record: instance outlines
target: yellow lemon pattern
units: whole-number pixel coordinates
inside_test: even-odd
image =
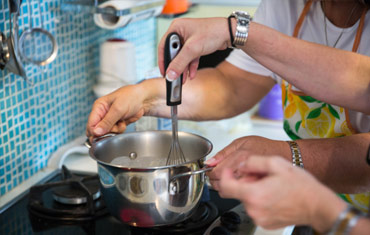
[[[353,205],[357,208],[364,212],[367,212],[369,207],[369,203],[370,193],[366,193],[362,194],[345,194],[341,196],[344,196],[344,199]]]
[[[346,113],[343,108],[335,105],[328,104],[305,95],[296,95],[291,89],[288,84],[283,82],[282,87],[282,92],[284,116],[284,128],[287,134],[293,139],[320,138],[328,138],[352,135],[353,133],[346,120]]]
[[[349,136],[355,133],[353,130],[348,124],[346,116],[346,110],[341,107],[325,103],[315,99],[300,92],[293,91],[290,85],[284,81],[282,83],[282,95],[284,119],[284,129],[287,134],[292,140],[314,138],[331,138],[345,136]],[[359,209],[366,211],[369,205],[370,193],[366,193],[364,194],[343,194],[341,197]]]
[[[326,106],[322,108],[316,109],[318,113],[316,117],[312,118],[308,118],[306,121],[307,125],[307,131],[312,137],[329,138],[332,133],[335,133],[334,128],[336,121],[336,119],[331,115],[329,110]],[[309,109],[305,116],[307,118],[311,114],[315,112],[315,109]]]

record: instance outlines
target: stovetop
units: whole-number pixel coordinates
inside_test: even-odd
[[[98,199],[93,201],[94,210],[100,212],[92,219],[83,216],[81,217],[79,213],[87,210],[90,216],[90,209],[85,207],[89,202],[82,205],[65,205],[55,200],[53,195],[59,195],[58,191],[54,194],[52,190],[45,189],[44,186],[36,188],[38,189],[47,190],[36,200],[36,210],[29,210],[35,203],[30,203],[30,199],[36,197],[32,194],[28,193],[12,206],[0,214],[0,234],[98,234],[133,234],[147,235],[166,234],[190,234],[188,235],[204,234],[208,227],[221,215],[238,205],[239,201],[231,199],[226,199],[220,198],[217,192],[211,189],[206,189],[197,211],[183,224],[179,224],[171,226],[150,228],[150,229],[137,228],[126,225],[122,223],[109,214],[105,209],[103,199]],[[40,213],[44,210],[53,212],[54,209],[61,209],[68,212],[68,216],[64,216],[62,220],[58,219],[41,216]],[[56,184],[62,179],[63,174],[59,173],[46,183]],[[86,176],[90,179],[95,177],[90,175],[78,175],[79,177]],[[183,229],[186,225],[185,233]],[[39,204],[44,206],[40,208]]]

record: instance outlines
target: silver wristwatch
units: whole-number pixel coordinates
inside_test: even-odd
[[[250,21],[252,20],[250,16],[247,12],[239,11],[235,11],[229,16],[237,18],[236,19],[237,25],[233,44],[236,46],[244,46],[247,40],[249,28]]]

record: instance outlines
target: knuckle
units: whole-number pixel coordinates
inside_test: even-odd
[[[247,199],[246,197],[246,202],[250,205],[251,205],[255,208],[261,208],[261,195],[260,195],[256,193],[252,194]],[[262,206],[264,202],[265,201],[262,201]]]
[[[103,126],[108,127],[112,129],[114,125],[114,123],[113,123],[109,120],[105,119],[104,118],[101,122]]]
[[[110,130],[110,132],[117,133],[118,133],[118,127],[117,126],[113,126]]]
[[[99,99],[95,100],[93,104],[92,109],[96,109],[100,104],[101,103]]]
[[[272,162],[274,164],[280,164],[281,163],[283,159],[281,157],[277,156],[273,156],[270,158],[270,162]]]
[[[271,156],[273,157],[268,157],[268,160],[266,162],[269,170],[273,170],[282,169],[288,170],[293,169],[293,165],[291,164],[285,164],[288,163],[285,159],[279,156]]]
[[[119,104],[115,103],[110,107],[110,111],[117,114],[121,114],[122,110],[123,110],[122,105],[117,105]]]
[[[226,150],[224,149],[222,150],[215,156],[213,157],[217,160],[222,159],[226,156]]]
[[[108,107],[108,105],[105,99],[103,98],[105,97],[102,97],[94,101],[92,108],[92,110],[96,112],[100,112],[106,110],[106,107]]]
[[[231,142],[232,145],[236,145],[241,142],[241,140],[243,139],[239,138],[234,140]]]
[[[244,145],[249,142],[244,140],[246,139],[244,138],[239,138],[235,140],[231,143],[234,145],[235,150],[240,149],[242,147],[248,147]],[[247,149],[249,148],[244,148]]]
[[[171,26],[175,26],[182,20],[178,18],[176,19],[174,19],[170,25]]]
[[[181,28],[181,26],[185,20],[181,18],[176,18],[178,19],[174,19],[171,23],[169,29],[176,29]]]
[[[187,54],[198,55],[200,53],[199,46],[198,47],[196,43],[187,43],[189,44],[185,44],[183,48],[184,51],[185,49],[185,52],[189,53]]]
[[[190,65],[191,69],[195,68],[196,69],[197,68],[199,64],[199,60],[195,60],[197,61],[192,61]]]
[[[265,162],[266,166],[266,167],[268,170],[272,170],[276,165],[277,164],[276,159],[270,157],[269,156]]]
[[[105,98],[103,97],[99,97],[101,98],[96,99],[93,104],[95,106],[99,105],[103,103],[104,103]]]
[[[249,205],[255,205],[255,203],[254,196],[252,195],[249,196],[244,198],[245,203]]]
[[[118,125],[118,132],[122,133],[123,132],[126,130],[126,126],[127,127],[125,122],[120,122]]]

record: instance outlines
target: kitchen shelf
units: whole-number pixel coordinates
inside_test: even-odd
[[[85,0],[69,1],[70,0],[62,2],[61,6],[61,10],[65,11],[82,12],[87,12],[95,14],[102,14],[113,15],[119,17],[119,16],[134,15],[138,15],[141,13],[145,13],[149,11],[154,11],[154,9],[161,7],[165,4],[165,0],[117,0],[127,3],[127,7],[118,10],[110,7],[103,8],[98,6],[105,2],[100,2],[92,0]]]

